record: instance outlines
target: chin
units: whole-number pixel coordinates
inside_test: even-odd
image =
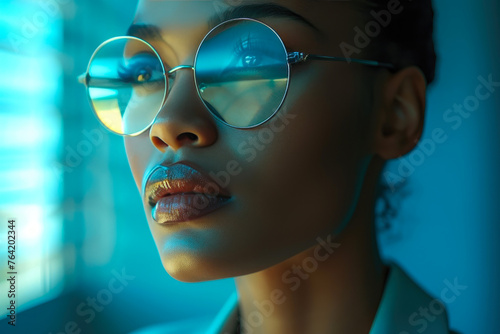
[[[201,282],[210,280],[206,275],[206,273],[196,269],[196,265],[189,263],[180,259],[166,259],[162,257],[162,263],[164,268],[169,275],[176,280],[182,282],[190,283]]]
[[[172,254],[161,254],[161,260],[164,268],[169,275],[177,281],[189,283],[202,282],[227,278],[238,276],[238,273],[234,272],[234,267],[230,264],[217,262],[212,259],[184,254]]]
[[[260,254],[262,260],[258,260],[259,256],[252,255],[245,252],[239,256],[235,255],[238,251],[213,254],[210,255],[208,250],[201,250],[201,254],[190,250],[172,250],[168,251],[164,248],[160,253],[162,264],[167,273],[173,278],[182,282],[202,282],[229,278],[252,274],[266,269],[286,260],[289,256],[282,257],[268,256]]]

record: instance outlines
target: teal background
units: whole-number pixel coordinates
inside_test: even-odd
[[[4,291],[0,291],[0,333],[58,333],[81,329],[83,333],[126,333],[145,326],[197,316],[213,316],[234,289],[232,280],[191,284],[176,282],[164,272],[146,222],[138,193],[127,164],[122,138],[105,132],[92,114],[83,89],[75,79],[83,72],[95,47],[108,38],[124,34],[133,17],[136,1],[101,0],[97,1],[59,0],[60,11],[54,12],[33,37],[13,43],[9,33],[23,34],[24,19],[30,20],[42,11],[47,12],[44,1],[19,1],[3,0],[0,6],[0,87],[0,174],[1,223],[0,268],[6,263],[5,238],[7,219],[24,215],[19,208],[32,198],[31,194],[12,186],[7,172],[20,160],[25,166],[36,152],[47,170],[40,178],[55,181],[43,188],[50,200],[50,207],[40,202],[44,217],[55,217],[52,224],[42,219],[44,253],[57,255],[58,267],[43,266],[42,295],[20,306],[15,330],[6,325],[4,306],[8,303]],[[383,257],[397,262],[431,293],[438,297],[446,286],[445,281],[456,280],[467,287],[448,307],[451,327],[465,334],[497,333],[496,317],[500,308],[500,242],[499,206],[500,190],[500,134],[500,88],[479,104],[478,108],[459,123],[446,121],[445,116],[448,109],[474,95],[480,76],[500,81],[500,3],[495,0],[436,0],[436,46],[439,59],[435,82],[428,92],[428,109],[424,139],[432,139],[433,130],[440,129],[441,138],[447,138],[430,150],[419,148],[423,155],[409,155],[392,163],[389,170],[394,172],[409,160],[415,162],[392,228],[380,234]],[[110,288],[109,284],[123,269],[130,278],[122,291],[112,294],[112,299],[88,324],[89,314],[82,316],[77,313],[80,306]],[[29,102],[32,97],[22,89],[36,80],[27,69],[25,78],[15,75],[28,57],[32,66],[39,66],[48,80],[39,79],[38,100],[48,107],[42,110],[35,105],[28,111],[20,107],[19,101]],[[19,273],[29,273],[30,259],[38,252],[19,234]],[[44,138],[51,138],[35,147],[29,139],[38,128],[45,128]],[[27,275],[19,277],[18,293],[27,295],[30,288]],[[12,88],[11,80],[21,80],[17,91]],[[41,54],[53,56],[42,64]],[[27,126],[28,119],[36,120],[31,128]],[[43,112],[43,123],[36,118]],[[29,224],[20,219],[18,224]],[[24,137],[26,145],[19,143]]]

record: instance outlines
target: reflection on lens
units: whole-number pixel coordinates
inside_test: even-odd
[[[274,31],[262,23],[251,20],[244,19],[229,21],[217,27],[208,34],[200,46],[196,57],[195,70],[196,82],[200,96],[205,104],[215,116],[230,125],[238,127],[249,127],[257,125],[265,121],[279,109],[284,98],[287,87],[289,74],[286,49],[280,39]]]
[[[155,50],[148,43],[133,37],[117,37],[102,44],[95,52],[89,66],[88,92],[93,108],[101,122],[112,131],[120,134],[133,135],[140,133],[149,126],[162,106],[167,90],[167,83],[162,62]]]

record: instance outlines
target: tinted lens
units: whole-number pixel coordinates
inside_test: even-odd
[[[280,107],[286,92],[289,74],[286,50],[281,40],[273,30],[259,22],[244,19],[229,21],[218,26],[207,35],[201,44],[196,57],[195,68],[196,83],[200,96],[207,107],[218,118],[230,125],[238,127],[251,127],[261,124],[271,117]]]
[[[131,37],[118,37],[103,43],[95,52],[89,65],[88,73],[89,77],[87,82],[88,92],[93,108],[101,122],[112,131],[120,134],[133,135],[140,133],[149,126],[162,106],[167,89],[167,83],[162,62],[154,49],[148,44],[141,40]]]

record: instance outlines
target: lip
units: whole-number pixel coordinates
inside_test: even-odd
[[[160,224],[166,224],[182,222],[192,220],[198,218],[216,210],[228,202],[231,197],[230,193],[219,185],[211,178],[203,172],[184,163],[178,163],[168,166],[159,165],[152,171],[147,180],[144,193],[145,197],[152,209],[151,213],[154,220]]]

